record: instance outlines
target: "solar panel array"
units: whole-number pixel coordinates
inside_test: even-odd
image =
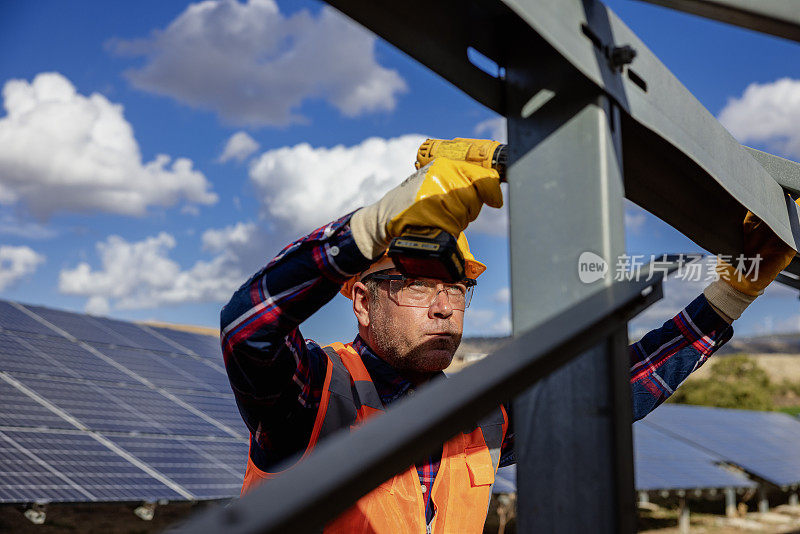
[[[755,483],[742,474],[728,470],[719,465],[724,461],[719,457],[696,448],[681,440],[640,422],[634,426],[635,485],[638,491],[691,489],[698,488],[707,489],[756,487]]]
[[[0,300],[0,502],[54,502],[196,500],[227,498],[238,494],[247,457],[247,433],[240,418],[222,364],[218,341],[215,337],[32,306]]]
[[[644,419],[642,423],[662,433],[674,436],[695,448],[716,456],[728,463],[734,464],[754,476],[780,487],[790,487],[800,485],[800,420],[783,413],[725,409],[667,404],[659,408]]]
[[[638,491],[743,488],[756,487],[761,480],[783,488],[797,488],[800,484],[800,419],[781,413],[726,409],[672,404],[664,404],[633,426],[636,487]],[[498,493],[516,492],[516,468],[512,466],[499,469],[493,492]]]

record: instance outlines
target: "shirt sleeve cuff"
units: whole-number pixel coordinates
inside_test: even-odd
[[[355,242],[349,223],[351,213],[333,223],[330,231],[326,232],[319,247],[315,249],[314,260],[322,273],[329,279],[336,282],[342,283],[358,273],[368,268],[372,261],[364,256]]]
[[[703,341],[704,348],[701,352],[708,354],[712,353],[729,340],[733,334],[733,327],[712,308],[705,295],[701,294],[680,313],[675,318],[682,332],[686,336],[696,345],[698,341]]]

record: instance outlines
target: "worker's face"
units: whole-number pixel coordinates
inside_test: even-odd
[[[375,353],[397,369],[417,373],[429,373],[445,369],[451,362],[462,336],[464,311],[452,309],[445,291],[439,292],[429,307],[400,306],[389,296],[389,283],[385,281],[379,283],[377,293],[374,297],[362,283],[357,290],[354,306],[362,335]],[[400,274],[395,269],[386,274]]]

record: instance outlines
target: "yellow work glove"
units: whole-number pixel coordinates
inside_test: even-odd
[[[720,278],[708,286],[703,292],[712,305],[732,320],[739,318],[746,307],[755,300],[782,270],[786,268],[797,252],[780,239],[760,218],[748,211],[743,223],[743,242],[742,261],[735,257],[731,259],[733,264],[718,259],[717,272]]]
[[[456,237],[476,218],[484,204],[497,208],[502,207],[503,201],[498,172],[469,163],[438,158],[407,178],[398,186],[386,193],[382,199],[355,212],[350,223],[355,242],[365,258],[374,259],[381,255],[394,237],[398,237],[409,227],[431,227],[441,229]]]

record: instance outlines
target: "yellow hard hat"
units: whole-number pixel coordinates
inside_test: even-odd
[[[352,300],[352,291],[356,282],[361,280],[369,274],[375,272],[396,267],[393,262],[386,252],[376,260],[365,270],[347,280],[339,292],[346,297]],[[457,245],[465,260],[465,274],[467,278],[476,279],[486,270],[486,266],[482,263],[476,260],[470,251],[468,241],[463,231],[458,237],[457,241]]]

